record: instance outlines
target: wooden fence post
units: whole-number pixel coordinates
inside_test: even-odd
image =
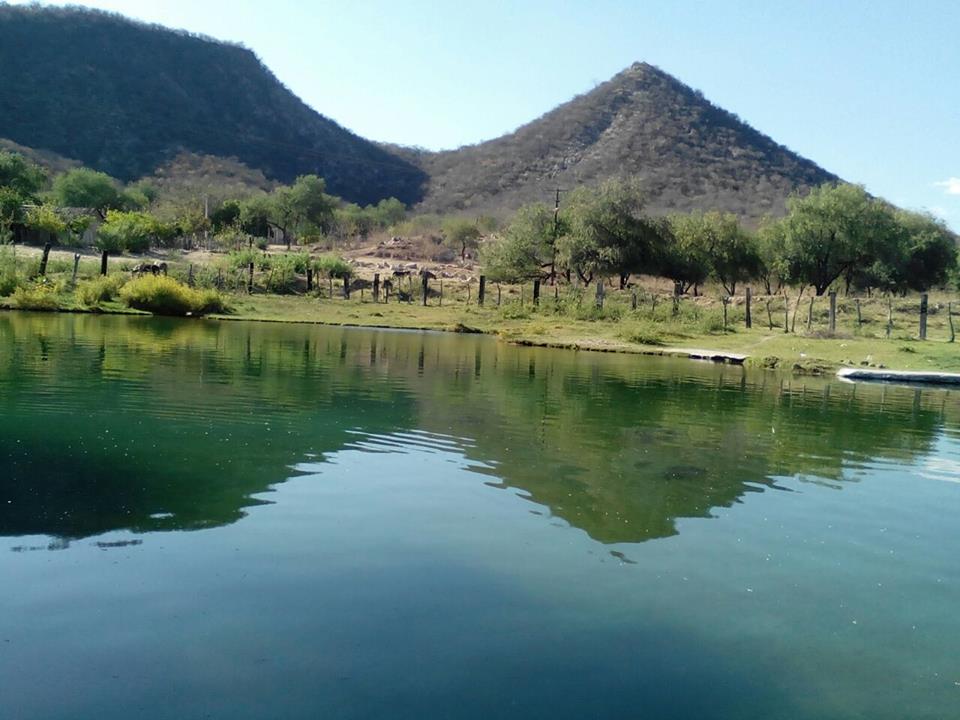
[[[751,310],[752,292],[752,288],[747,286],[745,293],[745,326],[748,330],[752,328],[752,314]]]
[[[308,266],[306,270],[306,289],[308,293],[312,291],[313,285],[313,272],[312,268]]]
[[[638,301],[637,291],[633,289],[631,299],[631,308],[634,312],[637,309]]]
[[[807,323],[806,324],[808,334],[811,330],[812,326],[814,305],[815,300],[815,296],[812,295],[810,298],[808,313]]]
[[[482,275],[479,278],[478,301],[478,306],[483,306],[485,297],[486,276]]]
[[[602,279],[598,279],[596,287],[596,306],[602,309],[604,301],[604,287]]]
[[[344,299],[349,300],[350,296],[350,277],[348,274],[343,276],[343,295]]]
[[[194,281],[194,266],[192,263],[189,265],[188,278],[188,285],[193,287]]]
[[[48,260],[49,254],[52,247],[50,243],[46,243],[43,248],[43,251],[39,269],[39,276],[45,276]]]
[[[535,279],[533,282],[533,303],[535,306],[539,305],[540,291],[540,287],[541,283],[540,279]]]
[[[380,286],[380,274],[375,272],[373,283],[373,297],[374,303],[379,302]]]
[[[439,283],[439,300],[438,304],[442,307],[443,295],[443,279],[441,276]]]
[[[772,331],[774,326],[772,318],[771,304],[771,300],[768,298],[766,301],[766,309],[768,317],[769,330]]]
[[[80,261],[81,255],[78,253],[74,253],[74,261],[72,277],[71,283],[76,284],[77,275],[78,271],[78,266]]]
[[[919,336],[921,340],[926,340],[927,336],[928,301],[928,293],[922,293],[920,300],[920,319]]]
[[[108,251],[103,251],[101,255],[101,269],[100,274],[103,276],[107,275],[108,263]]]
[[[726,333],[728,325],[728,306],[730,299],[728,296],[724,295],[721,299],[723,307],[723,328]]]
[[[886,336],[888,339],[890,338],[893,324],[892,309],[892,298],[888,298],[888,319],[886,331]]]
[[[428,299],[429,283],[428,276],[425,271],[422,276],[422,305],[426,307],[428,303]]]
[[[786,291],[784,291],[784,309],[785,315],[784,332],[785,334],[789,333],[789,300]]]
[[[955,335],[953,318],[952,307],[952,301],[948,305],[948,318],[950,335],[949,342],[954,344],[955,340]]]
[[[251,294],[253,289],[254,271],[254,264],[252,261],[248,263],[248,277],[247,290],[248,294]]]
[[[858,330],[862,328],[862,322],[861,301],[859,297],[855,299],[857,315]]]
[[[830,307],[829,312],[829,330],[830,334],[834,334],[836,330],[836,301],[837,295],[836,291],[831,291],[829,294]]]
[[[497,285],[497,307],[500,307],[501,303],[501,286],[498,282]]]

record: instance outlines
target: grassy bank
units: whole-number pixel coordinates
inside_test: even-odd
[[[671,354],[693,348],[744,354],[748,364],[801,372],[830,372],[843,365],[882,367],[906,370],[960,371],[960,346],[951,342],[947,304],[959,298],[933,293],[930,297],[927,341],[918,340],[919,298],[838,298],[836,332],[829,333],[828,299],[790,296],[786,314],[784,296],[755,297],[752,305],[753,327],[746,329],[744,297],[733,298],[726,308],[717,293],[674,301],[652,282],[623,291],[608,289],[601,309],[597,307],[595,288],[545,287],[538,306],[531,303],[532,287],[488,285],[485,306],[477,305],[477,284],[446,280],[440,297],[441,281],[433,279],[427,307],[423,305],[418,281],[402,285],[413,295],[411,302],[398,302],[395,292],[388,302],[374,302],[370,289],[354,289],[349,300],[342,296],[342,282],[321,281],[310,294],[294,282],[286,295],[267,292],[269,279],[262,275],[255,281],[254,293],[228,291],[223,295],[229,311],[209,316],[219,318],[492,333],[508,342],[603,351]],[[21,284],[21,290],[0,297],[0,307],[86,312],[137,313],[120,298],[119,288],[130,280],[130,259],[112,261],[111,292],[102,298],[91,297],[91,285],[97,283],[98,264],[86,258],[80,264],[77,284],[72,283],[72,263],[57,257],[50,262],[42,290],[36,282]],[[204,287],[216,282],[217,274],[197,265],[195,274],[171,262],[171,274]]]
[[[650,299],[634,312],[621,298],[608,298],[606,312],[580,311],[582,318],[564,308],[555,308],[553,298],[545,300],[535,309],[527,299],[521,308],[518,294],[511,293],[507,302],[499,307],[447,302],[442,306],[399,303],[372,303],[369,298],[329,299],[260,295],[237,297],[230,318],[456,331],[472,330],[493,334],[507,341],[590,350],[648,353],[671,353],[693,347],[749,355],[748,364],[805,372],[827,372],[844,365],[870,366],[909,370],[960,371],[960,346],[950,343],[944,309],[929,316],[928,341],[918,341],[906,307],[898,314],[890,339],[886,338],[886,300],[861,301],[862,326],[847,314],[838,313],[838,330],[831,338],[815,319],[808,334],[805,317],[797,320],[797,332],[783,333],[783,317],[774,318],[771,331],[763,298],[759,302],[762,318],[754,307],[754,327],[744,328],[743,306],[728,308],[728,330],[723,330],[721,302],[709,299],[683,300],[675,318],[670,300],[660,300],[654,308]],[[826,308],[827,299],[816,300]]]

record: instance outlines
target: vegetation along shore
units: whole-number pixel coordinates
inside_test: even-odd
[[[899,210],[854,185],[829,183],[789,198],[782,216],[750,226],[731,213],[701,212],[655,215],[646,211],[642,181],[630,178],[574,189],[550,205],[529,203],[505,218],[414,214],[394,198],[361,208],[327,193],[323,178],[303,175],[290,185],[224,200],[212,207],[171,202],[147,182],[124,185],[102,173],[78,167],[53,176],[18,153],[0,153],[0,191],[3,201],[0,254],[0,306],[10,309],[120,312],[481,332],[519,343],[607,351],[703,355],[703,351],[745,357],[748,364],[818,374],[842,365],[903,369],[960,370],[953,326],[957,284],[956,236],[932,216]]]

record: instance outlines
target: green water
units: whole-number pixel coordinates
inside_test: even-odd
[[[238,323],[4,313],[0,315],[0,719],[374,718],[951,718],[960,716],[960,399],[955,393],[808,380],[709,364],[513,347],[477,337]]]

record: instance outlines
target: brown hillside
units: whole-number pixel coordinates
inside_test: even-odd
[[[793,190],[837,179],[833,175],[770,139],[666,73],[646,63],[637,63],[584,95],[580,95],[512,133],[488,142],[440,153],[419,153],[408,150],[406,155],[425,169],[430,178],[422,209],[443,212],[493,212],[533,201],[552,202],[555,189],[594,183],[613,176],[637,175],[645,179],[652,210],[662,212],[699,208],[729,210],[751,218],[782,213],[784,200]]]

